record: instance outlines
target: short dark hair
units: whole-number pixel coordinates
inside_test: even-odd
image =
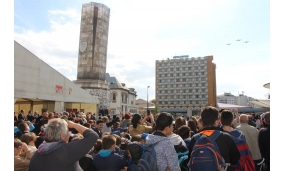
[[[182,125],[182,126],[178,128],[178,130],[177,134],[184,140],[188,138],[189,138],[190,134],[189,134],[191,130],[190,127],[189,127],[186,125]]]
[[[264,115],[264,119],[267,124],[270,124],[270,112],[266,112]]]
[[[96,123],[97,125],[104,122],[103,121],[103,120],[100,119],[96,121]]]
[[[26,126],[27,126],[29,125],[25,122],[21,122],[23,123],[19,123],[18,126],[19,130],[22,132],[24,132],[26,128]]]
[[[234,117],[232,112],[228,110],[223,110],[221,113],[221,121],[222,125],[227,126],[231,126],[232,120],[233,122]]]
[[[107,135],[103,137],[102,142],[102,146],[103,150],[106,150],[111,148],[113,144],[114,146],[116,144],[116,140],[115,136],[111,135]]]
[[[88,128],[90,128],[91,124],[89,123],[85,123],[82,125]]]
[[[219,113],[218,111],[215,107],[209,106],[206,107],[206,109],[205,107],[201,113],[201,117],[203,126],[204,127],[214,126],[216,119],[217,121],[219,117]]]
[[[171,125],[174,120],[173,116],[169,113],[164,112],[160,113],[156,120],[156,129],[160,131],[163,131],[166,127],[171,126]]]
[[[121,143],[121,137],[119,135],[113,134],[112,134],[116,139],[116,144],[118,147]]]

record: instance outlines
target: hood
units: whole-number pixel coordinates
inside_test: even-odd
[[[173,145],[180,145],[181,144],[186,147],[186,145],[183,139],[178,135],[174,133],[171,134],[171,135],[166,138],[169,138],[170,139]]]
[[[37,151],[38,151],[39,154],[43,155],[51,153],[53,151],[62,145],[66,144],[66,142],[62,141],[53,142],[47,143],[45,140],[39,147]]]
[[[146,140],[146,144],[153,144],[160,141],[167,140],[167,138],[163,136],[153,135],[154,134],[150,134],[145,138]]]
[[[244,134],[242,133],[243,132],[237,129],[232,130],[234,131],[228,132],[226,133],[228,133],[233,137],[243,139],[241,140],[246,141]]]
[[[103,157],[107,157],[114,151],[112,150],[100,150],[99,153],[100,156]]]

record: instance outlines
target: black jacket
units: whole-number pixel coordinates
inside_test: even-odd
[[[240,157],[240,154],[234,141],[229,134],[225,132],[224,133],[223,129],[216,127],[205,127],[207,128],[203,128],[200,132],[202,132],[206,130],[216,130],[223,131],[221,135],[217,137],[216,142],[220,150],[221,154],[224,159],[226,163],[230,163],[233,165],[237,164],[238,161]],[[194,146],[196,142],[194,138],[192,136],[189,146],[189,150],[188,159],[190,159],[191,153]],[[227,170],[231,170],[230,166]]]
[[[259,148],[262,155],[264,157],[267,164],[268,166],[270,163],[270,127],[268,124],[267,128],[260,130],[258,140]]]

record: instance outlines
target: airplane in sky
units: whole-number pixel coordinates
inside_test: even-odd
[[[235,41],[240,41],[242,39],[238,39]]]
[[[248,43],[250,41],[247,41],[243,43]]]
[[[232,45],[228,43],[228,44],[225,45]]]

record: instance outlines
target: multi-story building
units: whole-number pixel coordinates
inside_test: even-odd
[[[193,108],[200,108],[207,106],[216,106],[216,75],[215,70],[216,66],[213,62],[213,56],[198,57],[196,58],[189,58],[187,54],[183,56],[174,56],[173,59],[160,60],[156,60],[156,98],[157,104],[161,112],[164,109],[170,109],[172,114],[181,113],[187,113],[187,115],[192,115]]]
[[[137,94],[134,88],[128,88],[126,84],[125,83],[121,83],[116,77],[110,77],[109,73],[106,73],[106,81],[109,83],[110,87],[110,104],[109,111],[111,111],[110,114],[119,114],[121,110],[124,115],[127,112],[133,113],[137,113],[138,111],[139,106],[135,104]]]
[[[135,104],[139,106],[138,111],[138,113],[143,114],[141,113],[146,113],[147,111],[147,107],[149,107],[149,110],[152,112],[154,112],[155,106],[155,104],[143,99],[138,99],[134,102],[137,103]]]
[[[217,103],[232,104],[237,105],[237,103],[238,97],[233,95],[230,93],[223,93],[225,94],[218,95],[217,98]],[[247,105],[242,105],[245,106]]]

